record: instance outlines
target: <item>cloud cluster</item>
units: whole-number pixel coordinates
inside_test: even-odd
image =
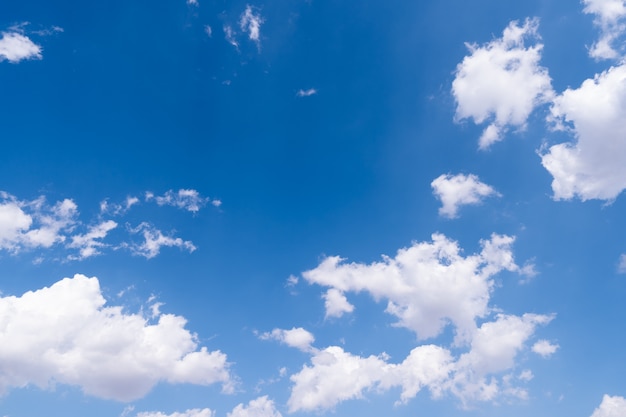
[[[465,405],[478,401],[490,401],[502,396],[527,397],[526,389],[516,386],[529,380],[530,371],[516,377],[512,374],[519,353],[525,348],[545,357],[555,352],[558,346],[540,340],[531,349],[527,346],[537,327],[549,323],[554,316],[537,314],[507,315],[489,306],[495,275],[503,270],[525,273],[515,262],[511,248],[514,238],[495,234],[481,243],[482,252],[464,257],[457,243],[439,234],[434,234],[432,242],[414,243],[411,247],[399,250],[394,258],[384,257],[383,261],[370,264],[346,263],[340,257],[327,257],[316,268],[301,274],[307,282],[331,288],[325,297],[327,316],[339,316],[355,309],[348,303],[345,293],[368,293],[377,301],[387,301],[386,312],[399,319],[395,325],[407,328],[415,332],[419,340],[435,338],[449,325],[453,326],[455,354],[449,347],[427,344],[416,346],[401,363],[391,363],[386,353],[364,357],[347,352],[335,345],[320,350],[310,346],[315,338],[303,329],[298,329],[308,337],[297,343],[286,343],[287,332],[276,329],[265,336],[311,352],[311,362],[290,378],[293,384],[288,404],[290,412],[324,410],[332,408],[340,402],[363,397],[367,391],[384,391],[397,387],[401,388],[400,403],[406,403],[423,389],[428,389],[433,397],[438,398],[444,393],[451,393]]]
[[[414,243],[411,247],[400,249],[394,258],[383,256],[383,261],[370,264],[348,263],[338,256],[327,257],[314,269],[305,272],[301,275],[307,282],[328,287],[336,291],[335,297],[343,306],[344,300],[337,296],[352,292],[364,292],[370,294],[376,301],[387,300],[386,312],[398,318],[397,326],[405,327],[415,332],[420,340],[438,336],[447,324],[453,324],[459,341],[467,340],[476,329],[475,320],[489,314],[488,302],[494,285],[493,276],[502,270],[524,272],[515,262],[511,247],[514,237],[493,234],[490,239],[481,242],[482,249],[480,253],[463,257],[458,243],[441,234],[434,234],[431,242]],[[326,306],[336,317],[343,308],[336,306],[326,298]]]
[[[51,388],[57,383],[78,386],[88,395],[120,401],[131,401],[142,397],[160,382],[206,385],[222,382],[225,391],[232,390],[232,381],[225,353],[218,351],[209,351],[204,347],[198,349],[196,336],[185,329],[186,320],[180,316],[159,313],[150,321],[141,314],[127,314],[120,306],[106,306],[97,278],[76,275],[72,278],[66,278],[48,287],[16,296],[0,297],[0,392],[5,393],[9,388],[33,385],[43,389]]]
[[[145,195],[145,200],[150,201],[154,200],[159,206],[171,206],[186,210],[191,212],[196,213],[204,206],[209,203],[216,207],[221,206],[221,201],[217,199],[211,199],[208,197],[202,197],[197,190],[191,189],[181,189],[177,191],[169,190],[162,196],[157,196],[152,192],[148,191]]]
[[[293,384],[288,404],[289,412],[327,410],[346,400],[363,398],[365,392],[374,391],[381,392],[397,387],[401,388],[400,403],[406,403],[424,389],[428,389],[435,399],[447,392],[457,396],[464,406],[477,401],[489,401],[501,396],[527,397],[526,389],[513,385],[512,371],[516,364],[516,358],[538,326],[547,324],[553,317],[526,313],[522,317],[499,314],[494,321],[483,323],[473,335],[469,350],[457,357],[447,348],[431,344],[418,346],[400,363],[391,363],[386,353],[364,357],[345,352],[341,347],[331,346],[321,350],[312,349],[311,366],[306,365],[297,373],[290,377]],[[518,384],[529,381],[529,371],[517,377]],[[495,375],[510,371],[499,379]]]
[[[521,25],[514,21],[504,30],[502,38],[496,39],[482,46],[467,44],[470,54],[457,66],[455,79],[452,84],[452,92],[457,103],[456,120],[471,119],[478,124],[489,123],[480,137],[479,143],[480,149],[487,149],[494,143],[503,139],[503,135],[510,126],[523,130],[529,116],[538,105],[550,101],[553,95],[550,78],[547,70],[539,65],[543,46],[540,42],[526,48],[524,40],[537,40],[538,20],[527,20]]]
[[[241,14],[239,18],[238,25],[242,33],[247,33],[248,39],[256,44],[257,48],[260,52],[261,44],[261,27],[265,20],[258,11],[257,9],[247,4],[245,9]],[[225,40],[239,51],[239,43],[237,39],[237,33],[230,24],[225,24],[223,28]]]
[[[140,201],[137,197],[127,197],[123,203],[111,203],[105,199],[100,204],[100,215],[96,220],[86,224],[79,220],[79,212],[76,203],[69,198],[50,205],[43,196],[33,200],[21,200],[14,196],[5,192],[0,192],[0,249],[13,254],[36,249],[49,249],[57,247],[70,252],[60,258],[67,260],[81,260],[101,254],[104,249],[128,249],[136,255],[152,258],[159,254],[162,247],[177,247],[192,253],[196,248],[192,242],[164,233],[149,222],[143,222],[132,228],[129,224],[126,229],[130,233],[126,241],[106,242],[112,231],[118,228],[118,222],[110,219],[103,219],[104,216],[123,216]],[[220,205],[222,201],[201,196],[197,190],[182,189],[177,192],[169,191],[160,197],[147,192],[146,201],[155,201],[159,206],[168,205],[195,213],[208,203],[216,207]]]
[[[442,202],[442,206],[439,210],[439,214],[444,217],[453,218],[458,217],[458,209],[464,205],[473,205],[480,204],[488,196],[500,196],[492,187],[480,181],[478,177],[472,174],[468,175],[460,174],[456,175],[444,174],[432,181],[431,186],[436,197]]]

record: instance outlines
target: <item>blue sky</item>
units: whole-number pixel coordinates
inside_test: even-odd
[[[625,203],[626,175],[626,2],[622,0],[544,1],[335,2],[310,1],[256,2],[197,0],[83,2],[27,0],[0,4],[0,56],[2,147],[0,157],[0,417],[41,415],[147,417],[412,416],[540,416],[621,417],[626,415],[624,332],[626,281]]]

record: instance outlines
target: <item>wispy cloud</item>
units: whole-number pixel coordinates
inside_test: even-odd
[[[254,11],[253,6],[247,5],[245,10],[242,14],[240,18],[239,23],[240,28],[243,32],[247,32],[249,39],[255,42],[260,49],[260,30],[261,26],[265,21],[259,13]]]
[[[301,89],[295,94],[299,97],[307,97],[318,94],[317,93],[317,91],[315,88],[311,88],[306,90]]]

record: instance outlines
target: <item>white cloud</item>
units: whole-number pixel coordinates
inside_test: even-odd
[[[270,340],[270,339],[279,341],[284,344],[298,349],[303,351],[307,351],[311,350],[311,344],[315,341],[314,335],[302,328],[295,328],[295,327],[290,330],[278,329],[274,329],[270,332],[262,333],[259,337],[263,340]]]
[[[293,384],[288,404],[289,412],[304,411],[319,411],[331,409],[343,401],[363,398],[368,391],[383,392],[396,387],[401,389],[399,403],[407,403],[426,387],[434,398],[439,398],[448,392],[457,397],[465,408],[475,401],[493,401],[501,397],[525,398],[528,394],[524,388],[512,385],[511,375],[497,376],[516,368],[516,358],[534,332],[537,325],[547,324],[553,317],[542,315],[526,314],[520,317],[508,315],[498,315],[495,321],[483,323],[473,335],[469,350],[455,358],[447,348],[430,344],[415,347],[402,362],[397,364],[390,363],[388,355],[363,357],[345,352],[341,347],[331,346],[322,350],[312,349],[311,365],[304,365],[300,371],[290,377]],[[523,383],[532,379],[532,372],[527,370],[517,379]]]
[[[383,357],[373,356],[364,358],[344,352],[342,348],[336,346],[332,346],[315,353],[311,360],[312,367],[305,365],[299,373],[292,375],[290,379],[294,383],[288,403],[289,411],[309,411],[330,409],[340,402],[351,399],[362,398],[363,391],[371,389],[382,380],[388,366]]]
[[[543,165],[553,177],[552,188],[555,199],[570,199],[577,197],[584,201],[589,199],[614,200],[626,187],[626,100],[626,64],[622,64],[584,81],[578,89],[568,89],[556,98],[551,109],[552,118],[558,129],[568,130],[575,138],[574,142],[554,145],[541,155]]]
[[[273,401],[266,396],[263,396],[249,402],[247,406],[240,404],[235,407],[231,412],[226,415],[229,417],[282,417],[281,413],[277,411]]]
[[[226,41],[233,46],[238,50],[239,45],[236,39],[235,34],[231,26],[229,25],[225,25],[224,24],[223,29],[225,36]]]
[[[329,288],[323,296],[325,303],[326,318],[333,317],[340,317],[346,313],[350,313],[354,311],[354,306],[349,303],[345,295],[340,291],[335,288]]]
[[[18,26],[14,30],[7,32],[2,32],[2,36],[0,39],[0,62],[6,60],[12,63],[17,63],[23,60],[32,59],[42,59],[42,48],[22,33]]]
[[[383,257],[383,261],[370,264],[345,263],[340,257],[328,257],[316,268],[301,274],[308,282],[330,287],[336,296],[346,302],[344,294],[350,292],[367,292],[376,300],[388,302],[386,311],[399,319],[397,325],[415,331],[420,340],[439,336],[447,325],[452,325],[455,337],[451,348],[433,344],[416,346],[401,363],[391,363],[386,353],[364,357],[345,352],[341,347],[331,346],[321,350],[310,347],[311,363],[290,377],[293,384],[288,404],[290,412],[327,410],[346,400],[362,398],[368,392],[401,388],[399,403],[405,403],[427,388],[435,399],[447,393],[456,396],[465,408],[475,401],[494,401],[501,397],[528,398],[527,389],[513,384],[529,382],[533,373],[528,369],[516,379],[512,372],[518,365],[518,356],[527,346],[537,326],[548,324],[554,316],[536,314],[508,315],[490,307],[489,301],[494,285],[493,276],[503,270],[523,273],[523,269],[516,265],[511,248],[514,238],[495,234],[481,243],[482,249],[480,253],[463,257],[457,243],[435,233],[432,242],[415,243],[409,248],[399,250],[395,258]],[[326,302],[327,316],[342,313],[336,302]]]
[[[190,409],[186,411],[182,412],[175,412],[171,414],[165,414],[161,412],[141,412],[137,414],[137,417],[214,417],[215,413],[211,410],[207,408],[203,409]]]
[[[101,214],[122,215],[129,211],[131,207],[141,202],[140,201],[139,198],[132,196],[128,196],[123,203],[115,204],[117,203],[109,203],[107,198],[100,203],[100,210]]]
[[[210,352],[204,347],[198,350],[196,336],[184,328],[186,321],[183,317],[170,314],[161,314],[152,324],[143,315],[123,313],[123,307],[107,306],[101,293],[98,279],[76,274],[72,279],[66,278],[50,286],[18,296],[0,297],[0,393],[9,389],[34,385],[43,389],[51,388],[56,384],[66,384],[80,387],[88,395],[121,401],[131,401],[143,397],[159,382],[206,385],[222,382],[225,390],[233,389],[226,356],[219,351]]]
[[[211,38],[213,33],[212,28],[210,25],[205,25],[205,32],[209,38]]]
[[[524,130],[529,115],[537,106],[550,100],[553,95],[550,78],[547,70],[539,65],[543,44],[537,43],[527,48],[524,43],[527,39],[537,39],[538,20],[534,19],[525,21],[521,27],[515,20],[504,30],[502,38],[494,40],[482,46],[467,44],[470,54],[457,66],[455,79],[452,85],[452,92],[457,103],[456,120],[471,119],[478,124],[489,123],[480,138],[479,145],[482,150],[488,148],[494,143],[502,139],[509,126]]]
[[[558,344],[553,344],[546,340],[538,340],[532,347],[532,351],[536,353],[545,358],[550,356],[558,350],[559,346]]]
[[[415,243],[410,247],[399,250],[395,258],[383,257],[383,261],[370,264],[344,263],[342,258],[335,256],[324,259],[317,268],[301,274],[308,282],[332,288],[344,294],[348,292],[367,292],[376,300],[387,300],[386,311],[398,318],[397,326],[405,327],[417,333],[419,339],[427,339],[439,335],[447,324],[451,323],[455,326],[457,341],[467,340],[476,328],[475,319],[487,316],[490,311],[488,304],[493,285],[493,275],[503,270],[520,271],[514,260],[511,248],[514,238],[495,234],[490,239],[481,242],[482,252],[464,258],[457,243],[440,234],[434,234],[432,242]],[[335,314],[332,309],[327,315]]]
[[[623,0],[582,0],[585,5],[583,12],[595,15],[594,23],[600,28],[601,32],[600,38],[591,48],[589,52],[590,56],[596,59],[616,59],[622,57],[623,47],[619,52],[615,48],[615,44],[620,40],[620,36],[624,34],[626,27],[624,20],[626,16],[626,2]]]
[[[187,250],[189,253],[194,252],[196,248],[191,241],[186,241],[178,237],[165,236],[162,232],[145,221],[135,228],[130,229],[130,233],[141,233],[144,239],[143,243],[129,245],[132,251],[136,254],[150,259],[158,255],[162,247],[176,247]]]
[[[622,417],[626,416],[626,401],[625,397],[604,395],[602,401],[600,405],[594,412],[590,417]]]
[[[150,201],[154,199],[159,206],[165,206],[163,205],[171,206],[186,210],[195,213],[211,201],[209,197],[202,197],[198,191],[193,189],[181,189],[176,192],[169,190],[162,196],[156,196],[151,192],[146,192],[146,201]],[[218,199],[213,201],[218,201],[217,206],[218,206],[222,203]]]
[[[28,248],[35,248],[39,247],[48,248],[57,243],[64,242],[66,237],[63,233],[69,232],[76,222],[77,206],[72,200],[67,199],[58,202],[52,206],[48,205],[43,196],[31,201],[22,201],[5,192],[0,192],[0,248],[15,253]]]
[[[242,14],[240,18],[239,24],[240,28],[243,32],[248,32],[248,36],[250,40],[254,41],[260,49],[260,28],[264,21],[264,20],[259,13],[255,13],[250,5],[247,5],[245,10]]]
[[[198,0],[187,0],[187,4],[193,6],[199,6],[199,4]]]
[[[301,89],[295,94],[299,97],[308,97],[317,94],[317,90],[315,88],[311,88],[306,90]]]
[[[71,241],[68,245],[69,248],[79,249],[79,256],[71,255],[67,258],[79,260],[100,254],[99,248],[106,247],[107,245],[101,241],[103,240],[111,230],[115,229],[118,225],[115,221],[109,220],[91,227],[87,233],[80,235],[71,236]]]
[[[431,186],[436,197],[442,202],[442,206],[439,210],[439,214],[444,217],[453,218],[457,217],[459,207],[463,205],[471,205],[480,204],[486,197],[499,195],[492,187],[479,181],[478,177],[472,174],[468,175],[461,174],[455,175],[448,174],[442,175],[432,181]]]
[[[521,317],[500,314],[495,321],[482,324],[472,339],[470,351],[461,355],[455,367],[455,374],[452,379],[451,391],[460,398],[464,406],[474,401],[490,401],[495,399],[501,392],[498,381],[490,376],[514,368],[516,356],[534,332],[537,325],[544,325],[553,320],[551,316],[531,314],[525,314]],[[520,390],[512,390],[516,397],[520,395]]]

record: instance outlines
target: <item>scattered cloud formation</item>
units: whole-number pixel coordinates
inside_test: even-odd
[[[187,0],[187,4],[193,6],[199,6],[199,4],[198,0]]]
[[[339,346],[331,346],[321,350],[312,350],[311,366],[306,365],[290,378],[293,384],[288,404],[289,412],[304,411],[319,411],[331,409],[343,401],[363,398],[365,393],[373,391],[380,392],[396,387],[401,388],[400,403],[406,403],[424,389],[428,389],[434,398],[439,398],[447,391],[459,398],[464,407],[478,401],[490,401],[502,396],[526,397],[527,393],[523,387],[512,387],[510,379],[506,375],[498,379],[496,375],[514,369],[516,358],[534,332],[537,325],[547,324],[553,318],[544,315],[526,314],[520,317],[499,314],[494,321],[483,323],[474,334],[468,351],[455,358],[449,349],[434,345],[424,345],[414,348],[403,362],[397,364],[391,363],[385,353],[375,356],[363,357],[346,352]],[[520,382],[528,382],[527,378],[518,378]]]
[[[595,15],[594,22],[599,28],[601,32],[599,40],[593,44],[589,51],[590,56],[598,60],[603,59],[617,59],[623,56],[624,47],[620,45],[619,50],[616,50],[616,45],[626,30],[626,2],[623,0],[583,0],[584,6],[584,13]]]
[[[529,115],[539,105],[550,101],[553,96],[551,81],[547,70],[539,65],[543,45],[536,42],[532,46],[526,47],[525,40],[538,40],[538,19],[527,19],[522,26],[514,20],[504,31],[502,38],[496,39],[482,46],[467,44],[470,54],[457,66],[455,79],[452,84],[452,92],[457,103],[456,120],[471,119],[478,124],[489,123],[479,140],[479,149],[487,149],[494,143],[501,140],[509,127],[524,129]]]
[[[311,333],[301,327],[297,328],[294,327],[290,330],[278,329],[274,329],[270,332],[263,333],[258,337],[263,340],[276,340],[288,346],[296,348],[305,352],[311,350],[311,346],[315,339]]]
[[[301,89],[295,94],[299,97],[307,97],[318,94],[317,93],[317,91],[315,88],[311,88],[306,90]]]
[[[0,393],[6,393],[8,389],[34,385],[42,389],[52,388],[56,383],[78,386],[88,395],[120,401],[131,401],[143,397],[159,382],[207,385],[221,382],[226,390],[232,390],[232,381],[225,354],[218,351],[209,352],[204,346],[198,350],[196,336],[185,329],[186,320],[182,317],[170,314],[159,314],[151,323],[142,314],[126,314],[120,306],[107,306],[101,292],[98,279],[77,275],[57,282],[51,286],[17,296],[0,297]]]
[[[479,181],[478,177],[472,174],[468,175],[460,174],[456,175],[444,174],[432,181],[431,186],[436,197],[442,202],[442,206],[439,210],[439,215],[450,218],[454,218],[458,217],[458,209],[463,205],[473,205],[480,204],[488,196],[500,196],[492,187]]]
[[[175,412],[171,414],[165,414],[161,412],[141,412],[137,414],[137,417],[214,417],[215,413],[211,410],[207,408],[203,409],[192,409],[182,412]]]
[[[144,239],[142,243],[129,245],[132,251],[137,255],[143,256],[149,259],[153,258],[159,254],[162,247],[175,247],[186,250],[190,253],[196,251],[196,248],[191,241],[186,241],[178,237],[167,236],[150,224],[145,221],[135,228],[130,228],[130,232],[136,234],[141,234]]]
[[[136,227],[127,226],[126,230],[131,233],[127,240],[106,241],[112,231],[118,228],[118,222],[102,217],[109,216],[123,216],[134,206],[139,203],[139,198],[129,196],[122,204],[111,203],[106,199],[100,203],[100,213],[96,221],[88,225],[79,220],[79,212],[76,203],[69,198],[50,205],[43,195],[33,200],[21,200],[7,192],[0,192],[0,250],[15,255],[28,251],[47,249],[51,251],[56,248],[57,252],[50,252],[53,259],[72,260],[82,260],[102,254],[105,249],[130,249],[134,254],[152,258],[158,255],[162,247],[177,247],[192,253],[197,248],[191,241],[165,234],[149,222],[142,222]],[[155,196],[151,193],[146,194],[146,201],[154,200],[160,206],[169,205],[195,213],[208,203],[216,207],[221,206],[221,201],[202,197],[196,190],[182,189],[177,192],[169,191],[162,196]],[[140,242],[133,241],[132,236],[139,235],[144,239]],[[64,250],[68,252],[59,254],[58,250]],[[40,256],[38,262],[44,259]]]
[[[113,203],[109,203],[107,198],[100,203],[100,210],[102,214],[118,215],[122,215],[128,212],[132,206],[136,205],[140,202],[139,198],[132,196],[128,196],[124,202],[119,204]]]
[[[67,235],[72,232],[76,223],[77,207],[71,199],[65,199],[51,206],[46,201],[45,197],[40,197],[34,200],[19,200],[14,196],[4,192],[0,192],[0,248],[13,253],[17,253],[26,249],[41,247],[48,248],[57,243],[65,242]]]
[[[622,417],[626,415],[626,401],[625,397],[604,395],[603,399],[600,405],[594,412],[590,417]]]
[[[530,369],[515,379],[510,372],[516,368],[518,354],[528,346],[537,326],[548,324],[554,316],[536,314],[508,315],[490,307],[489,302],[494,286],[493,276],[504,270],[523,273],[523,269],[516,264],[511,249],[514,238],[495,234],[481,243],[483,249],[480,253],[463,257],[457,243],[435,233],[432,242],[414,243],[411,247],[399,250],[395,258],[383,256],[383,261],[370,264],[345,263],[340,257],[327,257],[316,268],[301,274],[306,281],[331,288],[325,297],[328,316],[337,317],[355,308],[346,301],[345,293],[369,293],[377,301],[387,301],[386,312],[398,318],[396,326],[405,327],[415,332],[419,340],[435,338],[450,324],[456,336],[451,347],[431,344],[416,346],[402,363],[392,363],[385,353],[364,357],[352,354],[337,346],[331,346],[324,349],[308,348],[313,341],[312,336],[303,342],[288,344],[301,349],[305,345],[312,356],[311,363],[290,377],[293,384],[288,404],[290,412],[327,410],[346,400],[362,398],[369,391],[381,392],[396,387],[401,389],[399,403],[406,403],[426,387],[435,399],[446,393],[453,394],[465,408],[477,401],[493,401],[501,397],[527,398],[527,390],[519,385],[533,378]],[[547,357],[559,347],[546,341],[538,341],[531,350]],[[265,337],[285,341],[284,331],[276,330]]]
[[[117,222],[109,220],[91,227],[87,233],[80,235],[75,235],[71,237],[71,241],[67,246],[71,248],[79,249],[79,255],[69,255],[69,259],[76,260],[80,260],[100,254],[99,248],[107,246],[107,245],[101,241],[106,237],[109,232],[117,227]]]
[[[223,28],[224,33],[226,41],[233,46],[238,50],[239,44],[236,39],[235,34],[231,26],[229,25],[224,25]]]
[[[221,200],[212,200],[207,197],[202,197],[198,191],[193,189],[179,189],[178,191],[168,190],[163,196],[155,196],[155,194],[149,191],[145,193],[145,200],[150,201],[154,200],[159,206],[171,206],[186,210],[191,212],[196,213],[208,203],[210,203],[215,206],[221,206]]]
[[[260,30],[261,26],[264,22],[264,20],[259,13],[254,11],[253,6],[247,5],[245,10],[240,17],[239,24],[241,31],[245,33],[246,31],[248,34],[248,38],[257,44],[257,47],[260,48]]]
[[[247,406],[240,404],[235,407],[231,412],[227,414],[227,417],[282,417],[281,413],[276,410],[274,402],[266,396],[262,396],[249,402]]]
[[[577,197],[584,201],[589,199],[614,200],[626,187],[626,115],[626,64],[621,64],[584,81],[578,89],[568,89],[556,98],[551,109],[551,118],[556,129],[568,131],[574,138],[574,142],[557,144],[544,151],[541,156],[543,165],[553,177],[552,188],[555,199],[571,199]]]
[[[23,60],[36,59],[42,59],[42,48],[24,34],[22,28],[25,25],[18,25],[11,28],[7,31],[1,32],[0,43],[0,62],[5,60],[11,63],[18,63]]]

